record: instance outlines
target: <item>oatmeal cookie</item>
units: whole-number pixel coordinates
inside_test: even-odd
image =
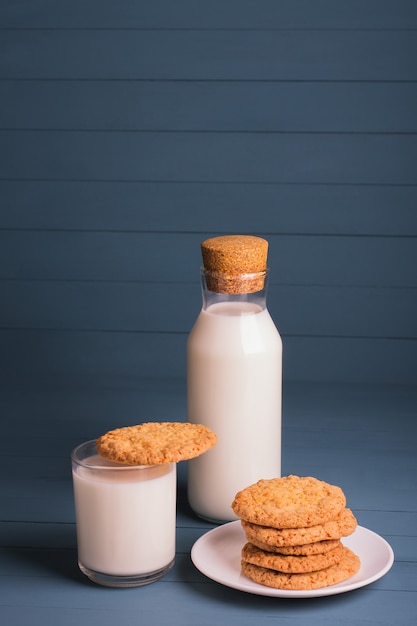
[[[287,573],[306,573],[317,571],[334,565],[340,561],[344,555],[344,546],[341,544],[332,550],[322,554],[308,555],[283,555],[262,550],[250,543],[246,543],[242,550],[241,559],[248,563],[276,571]]]
[[[217,439],[215,433],[205,426],[200,424],[172,422],[149,422],[138,425],[119,428],[108,432],[96,440],[96,448],[100,455],[114,462],[130,465],[146,465],[170,463],[190,459],[200,455],[214,446]]]
[[[336,515],[335,519],[314,526],[299,528],[288,528],[280,529],[253,524],[241,519],[241,524],[246,534],[247,540],[257,545],[260,543],[276,548],[286,546],[299,546],[327,540],[336,540],[349,535],[353,533],[357,526],[357,522],[356,518],[350,509],[344,508]]]
[[[273,553],[284,555],[291,555],[306,556],[320,554],[324,554],[342,545],[340,540],[329,540],[319,541],[302,545],[288,546],[283,546],[275,547],[259,541],[255,538],[251,543],[262,550],[264,550]]]
[[[260,480],[237,493],[232,504],[232,509],[238,517],[251,523],[280,529],[287,528],[306,528],[332,520],[346,506],[346,498],[341,488],[313,477],[302,477],[291,475],[286,477]]]
[[[344,553],[341,559],[338,563],[318,571],[307,573],[300,573],[292,574],[280,572],[252,564],[242,560],[241,564],[242,572],[249,578],[259,584],[278,589],[291,590],[311,590],[329,586],[346,580],[355,574],[360,569],[360,559],[348,548],[344,546]]]

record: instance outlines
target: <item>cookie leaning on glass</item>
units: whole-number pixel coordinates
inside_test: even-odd
[[[111,461],[128,465],[147,465],[173,463],[197,457],[213,447],[217,440],[217,435],[204,425],[178,422],[147,422],[138,425],[119,428],[110,431],[100,437],[96,441],[96,448],[100,455]]]
[[[360,564],[359,558],[340,542],[341,537],[350,535],[358,524],[352,512],[346,508],[346,498],[341,488],[312,477],[291,476],[259,481],[237,493],[231,507],[239,517],[248,542],[242,549],[242,571],[255,582],[275,588],[293,590],[306,590],[331,585],[346,579],[358,571]]]

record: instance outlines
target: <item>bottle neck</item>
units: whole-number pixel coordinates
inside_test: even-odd
[[[268,269],[264,272],[227,277],[223,280],[222,276],[207,272],[202,267],[201,274],[202,300],[202,306],[203,310],[207,310],[212,305],[223,303],[241,303],[245,306],[250,305],[261,310],[266,309],[266,304],[268,276]]]

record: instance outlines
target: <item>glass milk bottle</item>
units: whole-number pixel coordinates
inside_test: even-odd
[[[217,445],[211,450],[188,463],[188,498],[191,508],[201,517],[218,523],[237,519],[231,507],[236,492],[257,481],[280,476],[281,464],[282,340],[266,307],[266,291],[268,242],[260,237],[232,235],[208,239],[201,244],[203,261],[202,276],[202,309],[189,335],[187,346],[187,417],[189,422],[205,424],[218,435]]]

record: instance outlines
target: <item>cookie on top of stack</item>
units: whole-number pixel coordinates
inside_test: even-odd
[[[249,578],[260,584],[278,589],[293,590],[309,590],[328,586],[345,580],[357,572],[360,566],[360,558],[341,542],[341,538],[352,534],[357,526],[357,521],[351,510],[346,507],[346,497],[341,488],[312,477],[302,477],[291,475],[286,477],[260,480],[237,493],[231,507],[239,518],[246,535],[247,543],[243,546],[241,565],[243,573]]]

